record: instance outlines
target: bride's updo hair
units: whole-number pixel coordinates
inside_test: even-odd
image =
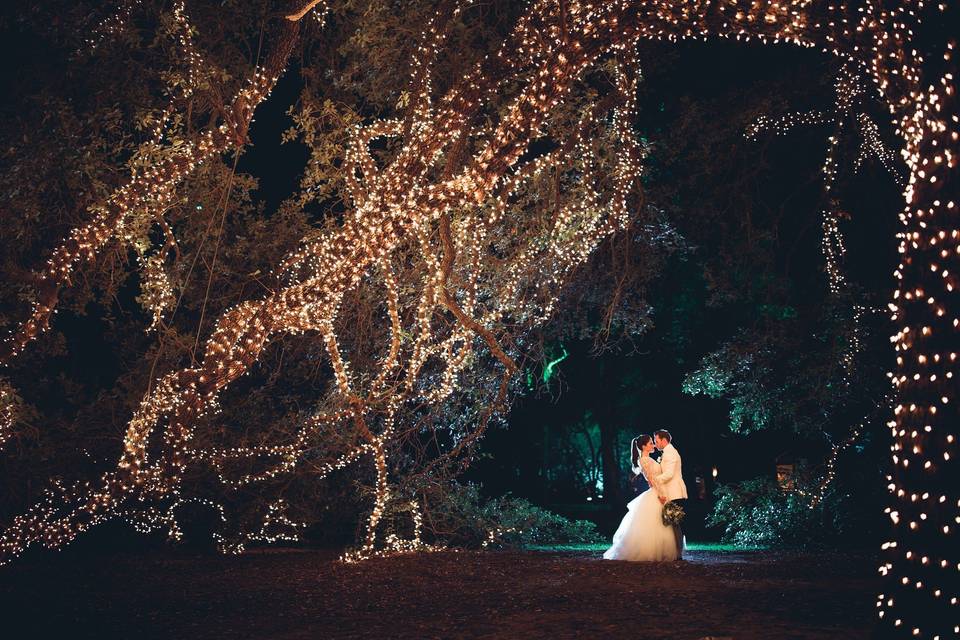
[[[643,447],[653,440],[650,435],[644,434],[634,438],[631,443],[631,461],[632,467],[638,467]]]

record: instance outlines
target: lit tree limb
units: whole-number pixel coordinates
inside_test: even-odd
[[[308,0],[308,2],[299,10],[291,14],[285,16],[288,21],[296,22],[300,20],[315,7],[320,4],[326,1],[324,0]]]
[[[39,274],[36,286],[36,298],[28,318],[21,322],[0,345],[0,364],[8,362],[22,351],[26,345],[49,327],[49,322],[57,307],[62,289],[70,284],[75,269],[85,262],[90,262],[111,241],[121,236],[133,212],[170,197],[177,186],[207,160],[244,144],[247,131],[255,109],[269,94],[284,69],[296,43],[298,34],[296,22],[286,22],[275,38],[274,47],[263,65],[257,69],[224,112],[225,121],[218,126],[213,126],[179,147],[180,151],[148,169],[134,174],[128,182],[114,191],[102,206],[93,209],[95,216],[90,222],[73,230],[60,246],[54,250],[44,270]]]

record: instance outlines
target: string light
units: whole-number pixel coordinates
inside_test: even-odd
[[[837,199],[830,194],[836,185],[837,171],[836,150],[840,140],[850,135],[851,111],[859,105],[866,93],[856,73],[847,65],[840,69],[835,85],[835,100],[833,109],[829,115],[819,111],[791,113],[774,120],[762,115],[749,125],[744,134],[747,139],[756,140],[761,132],[772,131],[776,135],[784,135],[795,127],[828,124],[834,125],[833,132],[828,138],[827,152],[822,170],[824,194],[830,205],[822,211],[822,245],[830,292],[837,296],[847,287],[847,281],[840,264],[846,249],[839,225],[839,208]],[[808,508],[814,509],[821,504],[836,475],[836,462],[839,455],[859,439],[870,418],[869,414],[853,428],[841,443],[831,442],[823,473],[815,489],[808,491],[797,487],[794,492],[808,499]],[[876,157],[899,183],[899,173],[891,154],[880,140],[878,126],[867,113],[861,112],[856,115],[861,140],[860,149],[853,166],[858,170],[868,158]],[[841,356],[843,371],[843,384],[848,387],[857,357],[862,345],[860,338],[862,318],[867,308],[859,304],[853,304],[849,343]],[[879,406],[892,405],[888,400]]]
[[[277,44],[262,66],[257,68],[224,111],[222,124],[209,129],[182,143],[169,145],[158,161],[140,169],[135,163],[130,180],[111,194],[104,203],[90,208],[94,218],[85,225],[75,228],[53,253],[44,270],[38,277],[37,298],[27,319],[19,324],[0,345],[0,364],[5,364],[18,355],[26,345],[49,327],[50,318],[56,311],[60,288],[69,283],[73,272],[83,261],[90,262],[112,240],[119,238],[131,243],[134,239],[126,232],[138,215],[152,216],[157,210],[163,210],[174,197],[176,187],[208,160],[243,144],[256,107],[269,96],[284,68],[296,42],[296,22],[284,21],[288,25],[277,39]],[[201,69],[202,58],[193,45],[191,32],[182,0],[174,4],[174,16],[184,57],[188,63],[187,96],[205,74]],[[165,115],[158,119],[152,139],[159,142],[168,119],[169,106]]]
[[[859,169],[867,158],[876,157],[899,183],[900,177],[893,155],[880,140],[878,126],[866,112],[860,111],[854,120],[851,112],[862,103],[866,93],[860,78],[851,63],[840,68],[834,85],[835,95],[833,109],[828,114],[817,110],[789,113],[774,119],[764,115],[757,118],[747,126],[743,135],[749,140],[757,140],[761,133],[769,131],[778,136],[785,135],[797,127],[829,124],[833,125],[832,133],[827,140],[827,150],[822,168],[824,192],[828,205],[822,212],[822,245],[831,294],[837,295],[846,287],[846,279],[839,264],[847,251],[839,226],[839,202],[832,194],[835,189],[838,171],[836,157],[838,142],[858,132],[861,142],[859,151],[854,163],[855,169]],[[853,123],[859,126],[857,131]]]
[[[18,414],[18,407],[20,400],[12,386],[7,380],[0,378],[0,448],[1,450],[13,433],[13,427],[16,421]]]
[[[822,503],[828,489],[836,476],[836,463],[840,454],[858,441],[872,420],[875,412],[871,412],[868,416],[864,417],[857,425],[852,428],[846,438],[838,443],[832,441],[830,453],[826,459],[824,472],[820,479],[816,488],[810,491],[797,487],[793,490],[799,495],[809,499],[808,506],[812,511]],[[875,409],[886,408],[893,405],[887,397],[883,402],[877,405]]]
[[[114,38],[124,31],[135,10],[142,6],[142,0],[124,0],[117,9],[98,22],[91,30],[91,37],[84,39],[85,43],[90,50],[96,50],[105,40]]]
[[[481,548],[488,548],[493,545],[506,534],[519,531],[514,527],[496,527],[493,529],[489,530],[486,538],[481,544]],[[518,532],[522,534],[522,530]]]

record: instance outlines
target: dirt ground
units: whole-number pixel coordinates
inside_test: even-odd
[[[450,552],[402,556],[350,565],[339,563],[334,552],[283,549],[253,552],[239,557],[192,555],[174,552],[84,556],[49,552],[0,569],[0,636],[7,639],[52,637],[202,639],[429,638],[654,638],[701,639],[870,638],[877,581],[873,558],[860,554],[690,551],[683,562],[658,564],[603,561],[590,552]]]

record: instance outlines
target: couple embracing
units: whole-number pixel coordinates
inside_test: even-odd
[[[613,537],[612,546],[602,555],[606,559],[641,561],[671,561],[681,559],[684,545],[683,537],[678,524],[670,524],[676,503],[687,498],[687,490],[682,477],[681,458],[678,451],[671,443],[671,435],[666,430],[658,430],[652,436],[644,435],[634,438],[631,444],[631,462],[634,473],[643,475],[650,488],[635,498],[627,505],[628,511]],[[663,452],[659,464],[649,456],[655,448]]]

